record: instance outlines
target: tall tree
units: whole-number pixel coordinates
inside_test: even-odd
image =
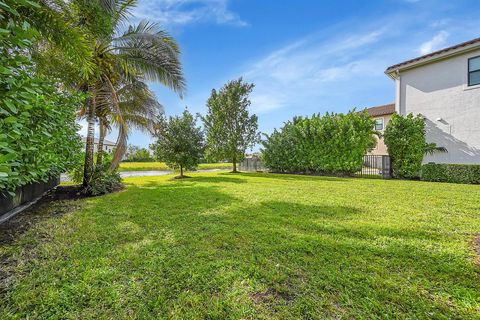
[[[169,167],[180,169],[180,178],[184,178],[183,171],[186,169],[195,169],[203,155],[204,145],[203,140],[204,136],[200,127],[197,127],[195,119],[186,108],[181,116],[171,117],[163,122],[162,129],[157,131],[156,138],[156,142],[152,145],[156,158],[166,162]]]
[[[213,89],[207,103],[208,110],[207,115],[203,118],[207,136],[207,151],[209,155],[218,160],[229,159],[233,164],[233,172],[237,172],[237,163],[242,160],[247,149],[254,146],[259,140],[257,117],[256,115],[250,115],[248,109],[251,103],[248,96],[254,88],[254,84],[246,83],[241,78],[229,82],[218,91]]]
[[[111,98],[110,91],[107,87],[97,95],[97,117],[99,120],[99,135],[96,167],[102,166],[103,148],[103,142],[108,132],[114,127],[124,127],[123,134],[127,137],[132,128],[134,128],[148,133],[152,133],[158,120],[164,112],[163,106],[157,100],[154,93],[149,89],[148,85],[139,79],[134,78],[128,83],[119,83],[115,88],[118,99],[118,109],[111,109]],[[115,162],[122,158],[113,158]],[[113,163],[114,167],[118,163]],[[85,109],[81,111],[84,113]]]
[[[143,21],[137,25],[129,27],[117,37],[114,33],[126,23],[130,11],[135,4],[135,1],[118,0],[111,0],[110,10],[112,30],[111,34],[97,38],[93,57],[94,65],[94,76],[89,79],[88,83],[82,86],[90,96],[86,103],[87,135],[83,185],[88,186],[94,173],[93,158],[94,130],[96,117],[97,96],[101,90],[106,90],[110,96],[110,106],[117,115],[118,133],[117,146],[112,163],[111,169],[115,169],[125,152],[128,130],[119,106],[119,99],[116,87],[119,79],[129,79],[140,76],[146,80],[157,81],[172,89],[182,96],[185,86],[180,59],[180,51],[174,39],[155,24]]]

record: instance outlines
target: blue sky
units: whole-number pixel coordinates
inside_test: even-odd
[[[295,115],[308,115],[330,111],[340,112],[394,102],[394,83],[383,72],[388,66],[435,50],[480,36],[480,7],[477,0],[468,1],[398,0],[371,1],[265,0],[139,0],[139,5],[133,12],[132,22],[144,19],[159,23],[177,39],[182,51],[182,60],[188,87],[186,95],[182,101],[176,95],[156,84],[151,85],[159,100],[165,107],[167,115],[179,114],[186,105],[190,111],[204,113],[206,109],[205,104],[212,88],[219,88],[229,80],[241,77],[256,85],[253,93],[251,111],[258,115],[260,131],[268,133]],[[132,132],[128,143],[146,147],[152,140],[149,136],[138,132]],[[109,136],[109,140],[116,140],[114,133]]]

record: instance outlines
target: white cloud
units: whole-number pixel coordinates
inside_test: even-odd
[[[219,24],[225,24],[237,26],[247,26],[248,24],[244,21],[235,13],[228,9],[228,0],[142,0],[139,4],[133,11],[133,15],[137,20],[146,19],[157,22],[163,25],[184,25],[201,22],[213,22]]]
[[[446,42],[449,35],[449,33],[443,30],[439,32],[436,35],[428,41],[422,43],[418,50],[418,52],[422,55],[424,55],[432,52],[441,48]]]
[[[295,42],[271,53],[248,66],[243,74],[246,80],[254,82],[256,87],[252,96],[252,110],[258,113],[269,113],[275,110],[300,103],[312,106],[321,102],[329,103],[327,99],[323,100],[322,97],[351,92],[348,87],[362,82],[366,83],[373,77],[383,77],[383,71],[387,64],[381,55],[374,52],[373,45],[385,36],[387,28],[355,33],[349,33],[326,39],[322,36],[310,36]]]

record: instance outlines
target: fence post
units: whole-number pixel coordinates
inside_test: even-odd
[[[390,156],[386,155],[383,155],[382,158],[382,178],[385,179],[390,179],[391,177],[391,161]]]

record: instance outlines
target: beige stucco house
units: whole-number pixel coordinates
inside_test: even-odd
[[[380,133],[380,137],[375,135],[377,142],[376,147],[366,154],[373,155],[388,155],[388,151],[383,139],[382,135],[395,110],[395,104],[388,104],[386,105],[378,106],[365,109],[368,113],[375,121],[375,127],[374,129]]]
[[[395,111],[400,114],[405,115],[410,113],[422,115],[425,119],[427,131],[427,142],[433,142],[447,149],[448,153],[438,153],[426,156],[423,162],[480,164],[480,38],[466,42],[388,67],[385,72],[395,83],[396,92]]]

